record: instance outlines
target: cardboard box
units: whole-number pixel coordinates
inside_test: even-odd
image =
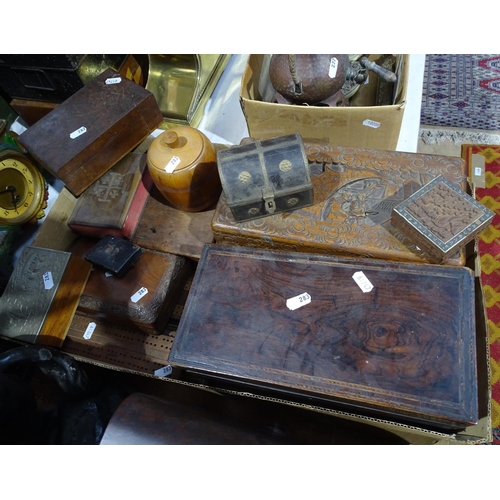
[[[423,444],[427,445],[440,444],[448,445],[488,443],[492,441],[491,412],[490,360],[484,300],[484,296],[479,278],[480,272],[480,260],[476,257],[467,264],[475,270],[476,282],[476,322],[479,422],[460,432],[436,432],[428,429],[326,408],[272,397],[242,389],[234,390],[187,382],[176,379],[175,371],[169,378],[154,375],[168,365],[168,358],[175,333],[173,324],[169,335],[137,335],[135,331],[131,331],[124,335],[123,328],[110,324],[98,326],[94,335],[90,341],[84,338],[87,324],[84,318],[77,315],[61,350],[78,360],[89,364],[155,379],[159,383],[170,383],[180,387],[191,387],[218,393],[235,395],[294,406],[330,415],[334,426],[336,418],[362,424],[390,432],[411,444]],[[35,239],[34,244],[65,249],[75,236],[67,226],[67,219],[74,206],[74,198],[64,189],[46,218]],[[176,320],[180,319],[190,284],[188,279],[182,297],[173,315]]]
[[[247,124],[250,136],[255,139],[264,139],[294,133],[300,133],[305,142],[320,142],[333,145],[389,150],[396,150],[403,118],[408,85],[409,55],[401,55],[400,69],[396,72],[398,79],[393,105],[373,106],[328,107],[320,106],[299,106],[266,102],[274,92],[268,75],[269,55],[253,54],[249,58],[243,75],[240,93],[240,102]],[[372,85],[377,76],[370,70],[369,78]],[[369,58],[376,60],[377,56],[373,55]]]

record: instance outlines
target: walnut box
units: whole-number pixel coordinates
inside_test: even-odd
[[[38,162],[41,166],[64,183],[67,188],[73,195],[78,196],[146,138],[162,123],[163,117],[153,94],[135,83],[123,77],[117,72],[108,68],[101,74],[38,121],[19,136],[19,141]]]
[[[463,428],[478,421],[478,392],[476,362],[475,290],[473,272],[465,267],[425,264],[400,263],[371,259],[343,259],[339,257],[293,252],[273,252],[262,249],[217,245],[206,245],[199,262],[169,356],[169,364],[184,370],[183,377],[192,379],[195,375],[216,388],[229,388],[274,397],[285,397],[291,401],[315,404],[404,423],[417,423],[445,429]]]
[[[392,224],[404,233],[438,263],[451,255],[464,246],[491,223],[494,213],[463,191],[458,188],[442,176],[438,176],[393,209],[391,220]]]

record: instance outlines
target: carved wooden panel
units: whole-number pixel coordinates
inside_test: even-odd
[[[461,158],[342,147],[306,143],[305,147],[310,166],[314,192],[314,205],[252,221],[236,222],[223,195],[220,200],[212,221],[212,229],[217,243],[264,248],[365,257],[411,262],[433,262],[432,258],[424,252],[409,238],[391,223],[392,209],[436,177],[442,175],[458,188],[465,190],[466,184],[465,163]],[[465,264],[465,255],[463,251],[457,251],[446,260],[446,264],[461,266]]]

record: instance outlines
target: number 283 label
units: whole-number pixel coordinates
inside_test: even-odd
[[[307,293],[306,292],[299,295],[289,299],[287,299],[286,303],[287,307],[291,310],[294,310],[299,308],[311,302],[311,296]]]

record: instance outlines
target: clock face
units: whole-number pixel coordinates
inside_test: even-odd
[[[45,187],[45,182],[40,172],[24,155],[11,151],[3,151],[0,155],[0,223],[7,225],[16,225],[23,224],[36,217],[42,208],[44,203]]]

